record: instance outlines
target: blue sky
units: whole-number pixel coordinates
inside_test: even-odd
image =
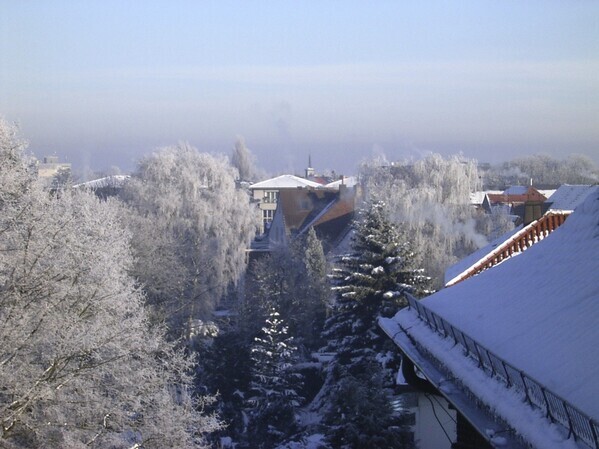
[[[133,168],[136,159],[158,147],[186,140],[204,151],[229,153],[238,134],[244,137],[260,165],[271,172],[302,171],[310,153],[315,168],[351,172],[360,160],[382,152],[391,160],[431,153],[452,154],[459,152],[482,161],[496,162],[532,153],[545,153],[559,158],[571,153],[585,153],[599,163],[599,2],[593,1],[329,1],[70,1],[0,0],[0,112],[7,120],[18,122],[33,151],[40,156],[55,153],[79,166]]]

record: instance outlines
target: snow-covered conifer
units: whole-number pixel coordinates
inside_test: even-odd
[[[303,399],[299,395],[297,390],[301,387],[302,379],[301,375],[293,370],[293,365],[296,355],[296,348],[286,326],[277,311],[272,308],[260,335],[255,338],[255,342],[251,349],[252,368],[251,394],[248,400],[249,422],[247,432],[255,447],[268,448],[294,431],[296,422],[295,414]]]
[[[326,279],[327,269],[327,264],[322,245],[316,234],[314,228],[310,227],[305,240],[304,261],[309,277],[315,282],[322,283],[322,280]]]
[[[342,354],[346,352],[375,352],[381,349],[388,339],[384,337],[377,324],[378,316],[390,317],[407,304],[405,294],[421,295],[429,290],[430,279],[414,263],[416,257],[406,235],[397,229],[387,218],[384,204],[374,201],[355,224],[355,231],[352,241],[351,252],[340,257],[339,263],[331,275],[336,298],[323,334],[328,342],[327,350]]]
[[[423,267],[433,278],[435,287],[441,286],[445,269],[459,260],[487,243],[487,238],[477,230],[477,215],[469,203],[471,193],[479,189],[481,185],[475,161],[458,156],[444,158],[439,155],[432,155],[412,163],[379,166],[370,164],[362,165],[361,172],[367,195],[371,201],[384,201],[391,220],[408,232],[414,248],[418,248],[417,264]]]
[[[389,429],[393,418],[390,410],[389,395],[385,389],[391,387],[399,364],[399,357],[396,350],[380,329],[377,323],[379,316],[389,317],[406,305],[405,292],[418,295],[427,291],[430,280],[414,265],[415,256],[406,235],[389,222],[384,204],[374,201],[361,215],[355,226],[350,253],[342,256],[332,275],[333,287],[336,297],[325,325],[323,336],[327,343],[324,350],[334,354],[326,369],[324,385],[312,405],[323,413],[327,427],[327,437],[334,447],[376,447],[380,444],[386,447],[400,447],[403,435],[399,428]],[[364,420],[364,413],[370,417]]]

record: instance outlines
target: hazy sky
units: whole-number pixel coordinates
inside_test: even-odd
[[[584,153],[599,163],[599,2],[590,0],[402,1],[252,1],[0,0],[0,114],[10,121],[17,121],[37,156],[54,153],[80,167],[88,163],[98,169],[116,165],[130,170],[138,157],[158,147],[186,140],[203,151],[230,153],[237,135],[244,136],[259,165],[272,172],[302,171],[311,152],[314,167],[349,173],[360,160],[381,153],[394,160],[434,151],[445,155],[460,152],[483,161],[497,162],[530,153],[543,153],[560,158],[570,153]]]

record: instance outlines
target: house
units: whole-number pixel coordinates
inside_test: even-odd
[[[260,231],[260,234],[264,234],[269,228],[273,220],[279,197],[280,192],[301,189],[322,187],[319,183],[292,175],[286,174],[280,176],[256,183],[249,186],[251,194],[252,200],[256,202],[261,212],[262,219]]]
[[[480,440],[476,447],[556,449],[567,448],[599,448],[599,276],[599,186],[592,186],[584,199],[560,228],[520,255],[450,288],[446,288],[420,301],[410,298],[409,307],[397,313],[393,318],[380,320],[381,327],[403,352],[408,381],[416,366],[426,379],[419,379],[457,410],[456,438],[452,447],[466,448],[465,429],[475,429]]]
[[[57,156],[45,156],[42,162],[38,161],[35,161],[35,168],[37,172],[38,178],[45,187],[51,189],[63,184],[67,180],[71,177],[71,163],[60,163]]]
[[[253,242],[250,253],[270,252],[277,247],[288,245],[293,239],[306,233],[313,226],[323,245],[323,249],[326,253],[336,246],[348,233],[354,216],[355,206],[359,189],[357,185],[338,183],[324,186],[289,189],[281,189],[277,192],[275,207],[271,220],[265,227],[265,232]]]
[[[527,224],[543,215],[544,211],[542,207],[543,202],[547,199],[545,195],[538,190],[531,186],[512,186],[499,193],[488,193],[483,205],[486,209],[491,210],[495,208],[506,208],[509,214],[521,218],[516,221],[516,225],[522,223]]]
[[[37,162],[37,167],[38,177],[43,178],[52,178],[57,175],[61,171],[71,171],[71,163],[60,163],[57,156],[45,156],[42,162]]]
[[[594,187],[590,185],[570,185],[566,184],[561,186],[550,195],[545,202],[546,208],[548,211],[571,213],[578,205],[582,203]]]
[[[536,201],[532,203],[525,203],[525,222],[457,263],[446,270],[444,282],[446,287],[450,286],[476,275],[503,262],[513,256],[521,253],[546,237],[564,223],[566,219],[573,211],[586,197],[592,191],[593,187],[588,185],[563,185],[541,204]]]

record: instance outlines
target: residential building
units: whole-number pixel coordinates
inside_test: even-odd
[[[35,165],[39,179],[43,184],[49,188],[51,188],[54,182],[58,182],[59,184],[64,181],[56,178],[63,176],[70,179],[71,171],[71,163],[61,163],[57,156],[44,156],[42,163],[38,161]]]
[[[321,184],[302,178],[292,175],[286,174],[250,185],[249,187],[251,194],[252,200],[256,202],[261,212],[262,219],[260,231],[260,234],[264,234],[269,228],[273,220],[280,194],[284,191],[303,189],[310,187],[315,188],[321,187]]]
[[[266,200],[260,203],[263,214],[264,232],[255,239],[249,251],[250,258],[260,253],[269,252],[277,247],[288,245],[293,239],[306,233],[310,227],[314,228],[322,243],[325,253],[329,252],[334,248],[348,235],[354,215],[355,207],[360,190],[354,178],[343,178],[327,185],[309,186],[290,188],[280,188],[275,192],[272,185],[280,186],[282,182],[264,184],[260,183],[260,190],[254,191],[254,199],[262,197]],[[262,190],[266,184],[267,189]],[[276,201],[270,201],[274,197]]]
[[[599,448],[599,299],[599,186],[593,186],[561,227],[519,256],[510,258],[494,268],[419,301],[410,298],[408,307],[389,319],[380,319],[381,327],[403,352],[409,382],[415,366],[424,377],[419,379],[457,410],[454,448],[529,448],[544,449]],[[475,428],[480,440],[474,447],[467,444],[465,428]]]
[[[519,254],[546,237],[564,223],[566,219],[594,188],[589,185],[563,185],[551,194],[550,198],[541,203],[537,201],[539,196],[533,193],[534,198],[532,202],[523,202],[523,216],[525,221],[514,229],[493,241],[488,245],[478,250],[447,269],[445,273],[445,286],[448,287],[478,274],[503,262],[509,258]]]

